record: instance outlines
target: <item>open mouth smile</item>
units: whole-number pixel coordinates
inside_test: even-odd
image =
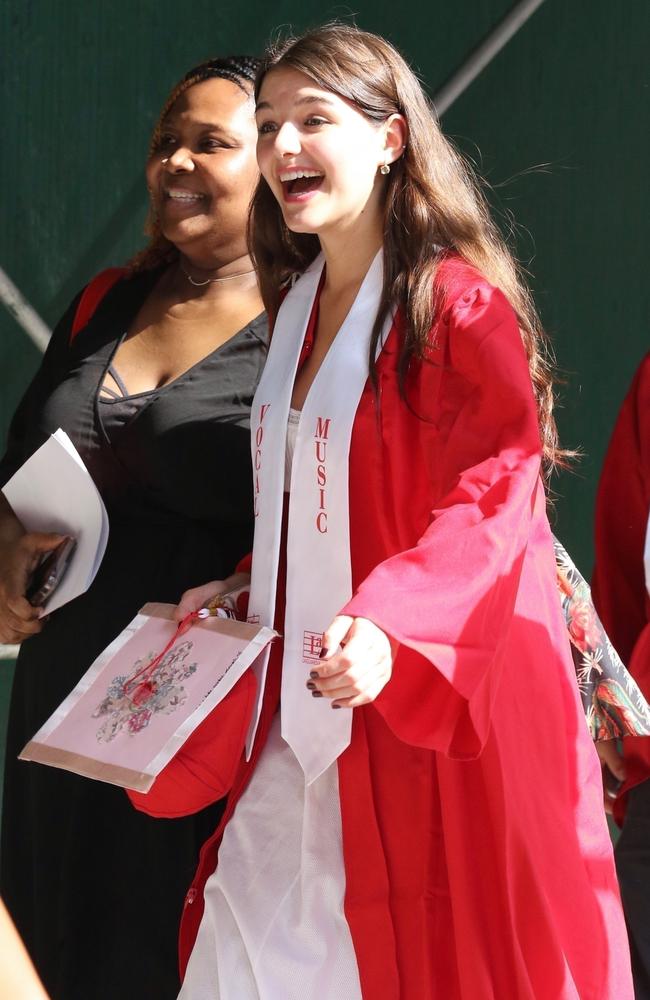
[[[315,194],[321,187],[325,178],[322,172],[309,169],[296,168],[289,170],[285,170],[280,173],[279,178],[281,183],[284,200],[288,202],[299,202],[304,201]]]
[[[163,197],[166,202],[170,202],[180,207],[185,206],[194,206],[205,200],[206,196],[198,192],[193,192],[188,189],[168,189],[163,192]]]

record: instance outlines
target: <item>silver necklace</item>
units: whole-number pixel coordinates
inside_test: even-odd
[[[239,277],[249,274],[254,273],[254,268],[249,270],[222,277],[208,278],[202,281],[198,281],[191,276],[180,261],[179,263],[180,269],[192,286],[197,287],[202,287],[212,283],[224,282]]]

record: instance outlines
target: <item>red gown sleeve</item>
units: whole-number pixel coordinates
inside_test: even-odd
[[[243,557],[242,558],[237,565],[235,572],[240,573],[251,573],[252,569],[252,551]]]
[[[596,562],[592,586],[595,605],[613,644],[629,668],[646,698],[650,698],[650,607],[646,589],[643,556],[650,501],[650,416],[650,353],[639,367],[620,410],[606,455],[597,492],[595,526]],[[626,779],[614,803],[614,819],[621,826],[625,813],[628,790],[650,777],[650,742],[649,738],[627,736],[623,742],[626,765]]]
[[[256,682],[251,670],[247,670],[229,693],[189,737],[178,752],[157,777],[151,789],[146,793],[127,791],[130,801],[137,810],[158,818],[172,818],[192,814],[222,798],[230,791],[242,756],[256,690]]]
[[[502,293],[484,283],[457,299],[437,331],[440,357],[419,367],[420,398],[435,397],[434,421],[421,421],[421,469],[436,465],[439,488],[435,491],[428,526],[414,547],[384,560],[366,578],[341,613],[369,618],[400,644],[391,679],[373,705],[401,740],[461,758],[477,756],[488,735],[492,703],[515,604],[535,501],[544,502],[540,484],[540,441],[536,409],[527,362],[515,315]],[[411,470],[415,488],[425,472]],[[436,449],[435,457],[423,453],[426,448]]]
[[[597,611],[614,646],[624,661],[629,664],[633,648],[648,620],[643,555],[650,500],[649,480],[650,476],[650,353],[639,367],[619,414],[606,455],[597,492],[595,523],[596,562],[592,585],[592,591]]]

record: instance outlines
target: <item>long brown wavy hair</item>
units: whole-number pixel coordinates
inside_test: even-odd
[[[254,57],[245,55],[220,57],[205,61],[189,70],[171,91],[164,104],[152,133],[149,150],[149,159],[153,156],[159,147],[162,127],[173,106],[181,95],[193,86],[206,80],[214,78],[226,79],[236,84],[247,96],[252,94],[256,74],[262,62]],[[149,239],[149,243],[133,257],[129,264],[129,269],[133,272],[152,270],[162,265],[171,263],[179,257],[179,251],[162,233],[155,208],[150,204],[144,230]]]
[[[553,412],[552,363],[549,347],[526,282],[489,212],[489,208],[473,169],[441,131],[431,103],[415,75],[400,53],[387,40],[349,25],[333,23],[272,45],[267,51],[255,85],[256,101],[266,74],[280,67],[295,69],[309,77],[316,85],[349,101],[369,120],[380,125],[396,112],[405,117],[409,136],[402,156],[392,164],[386,180],[384,207],[384,285],[369,355],[370,375],[376,385],[375,352],[387,310],[400,306],[406,317],[406,333],[399,360],[400,384],[405,395],[405,379],[411,360],[424,357],[440,296],[432,293],[436,271],[445,252],[456,252],[503,292],[517,315],[537,404],[544,465],[548,472],[571,454],[560,449]],[[262,177],[253,200],[249,225],[249,241],[265,305],[272,316],[278,311],[280,286],[290,272],[303,271],[321,250],[317,235],[292,233],[284,222],[280,206]]]

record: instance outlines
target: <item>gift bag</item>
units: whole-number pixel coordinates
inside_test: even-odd
[[[148,791],[155,779],[193,731],[222,700],[275,636],[273,629],[222,617],[200,617],[201,612],[192,612],[180,624],[174,620],[175,605],[147,604],[127,627],[95,661],[70,694],[19,754],[20,758],[51,765],[140,792]]]

